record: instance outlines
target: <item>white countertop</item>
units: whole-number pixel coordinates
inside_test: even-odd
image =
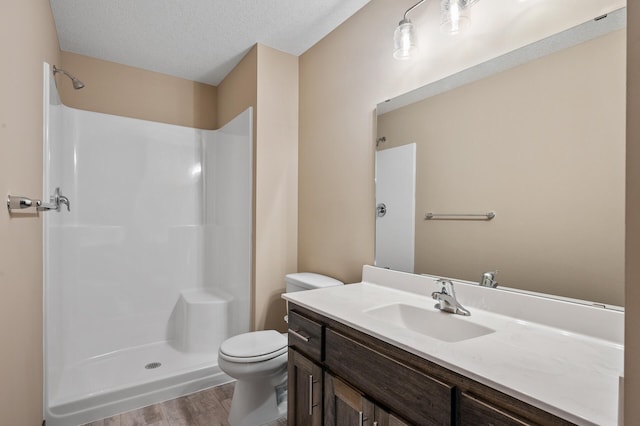
[[[429,294],[440,289],[432,278],[365,266],[362,283],[309,291],[283,294],[283,298],[445,367],[572,422],[583,425],[617,425],[619,376],[623,373],[623,312],[470,285],[454,281],[458,299],[472,314],[468,317],[456,315],[456,319],[473,322],[493,329],[494,333],[457,342],[445,342],[408,329],[391,324],[364,311],[392,304],[402,304],[433,309],[434,301]]]

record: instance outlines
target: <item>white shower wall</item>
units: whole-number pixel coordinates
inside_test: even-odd
[[[191,173],[199,164],[200,139],[194,130],[65,108],[65,124],[73,136],[62,141],[62,182],[58,185],[71,201],[71,212],[50,213],[53,241],[59,240],[61,246],[50,254],[52,262],[58,265],[60,275],[52,280],[60,284],[61,302],[65,308],[52,322],[60,324],[65,346],[63,365],[122,348],[171,339],[167,329],[168,321],[179,295],[180,290],[204,285],[202,274],[201,201],[201,175]]]
[[[223,295],[231,295],[227,319],[228,335],[233,335],[250,330],[251,303],[250,296],[252,240],[252,155],[251,110],[248,110],[216,132],[208,135],[212,140],[203,145],[203,155],[205,167],[204,182],[205,193],[204,220],[204,276]],[[244,287],[238,292],[238,283],[244,283]],[[216,196],[207,196],[210,192]]]
[[[195,359],[217,364],[217,349],[197,344],[185,345],[185,318],[208,319],[217,324],[205,324],[223,331],[219,339],[249,330],[252,226],[252,207],[251,110],[247,110],[220,131],[208,131],[72,109],[56,103],[50,101],[48,134],[45,138],[45,193],[52,194],[56,186],[70,199],[71,211],[45,212],[45,346],[46,400],[49,407],[70,403],[85,397],[125,387],[127,383],[101,383],[86,372],[103,360],[138,347],[164,342],[179,354],[206,348],[212,353]],[[212,300],[221,300],[227,317],[221,322],[217,314],[187,317],[185,313],[184,293],[201,308]],[[189,365],[173,365],[173,371],[187,370]],[[134,382],[146,378],[129,375]],[[198,328],[190,334],[197,337]],[[136,365],[142,372],[145,365]]]

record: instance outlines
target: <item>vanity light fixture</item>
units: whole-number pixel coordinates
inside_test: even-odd
[[[444,32],[455,34],[459,33],[470,25],[470,7],[480,0],[440,0],[441,28]],[[417,48],[415,29],[413,24],[407,15],[416,8],[424,3],[427,0],[421,0],[406,10],[394,33],[394,58],[400,60],[409,60]]]
[[[452,34],[456,34],[464,30],[469,27],[471,23],[470,14],[470,7],[479,0],[441,0],[441,30],[446,33]]]
[[[421,0],[405,11],[403,18],[399,23],[394,33],[394,51],[393,55],[395,59],[402,60],[406,60],[410,59],[417,46],[415,32],[413,24],[407,16],[411,11],[425,2],[427,0]]]

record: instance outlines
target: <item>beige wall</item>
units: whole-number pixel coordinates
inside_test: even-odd
[[[255,153],[256,142],[257,92],[257,57],[258,45],[252,48],[218,86],[217,110],[218,112],[217,127],[221,128],[240,113],[248,108],[253,106],[253,152]],[[256,157],[254,153],[253,163],[254,176],[252,202],[253,206],[252,225],[254,232],[252,236],[252,293],[251,322],[255,330],[255,312],[256,308],[255,291],[255,280],[256,236],[255,232],[256,216],[255,202],[256,196],[255,172]]]
[[[255,264],[256,278],[255,293],[256,307],[255,312],[256,328],[287,330],[283,318],[286,313],[286,306],[280,295],[285,290],[284,275],[297,271],[297,242],[298,174],[298,58],[260,44],[258,50],[257,144],[256,149],[256,253]]]
[[[624,413],[626,425],[635,425],[640,424],[640,363],[640,335],[638,327],[640,320],[640,161],[640,122],[638,118],[640,114],[640,3],[636,1],[629,1],[628,6],[627,71],[627,160],[626,173],[627,177],[626,200],[626,253],[625,296],[626,300],[625,323],[625,409]]]
[[[499,270],[499,282],[507,286],[618,305],[624,304],[625,70],[626,31],[618,31],[378,117],[378,137],[385,136],[387,141],[379,147],[383,149],[417,142],[417,160],[415,272],[454,277],[476,282],[486,270]],[[466,221],[424,221],[425,212],[478,212],[494,210],[498,216],[490,222]]]
[[[0,69],[0,176],[0,193],[3,197],[9,193],[40,198],[42,193],[43,95],[43,61],[54,64],[59,62],[58,42],[48,0],[24,0],[4,3],[0,15],[0,50],[3,60]],[[10,425],[40,426],[42,419],[42,234],[40,217],[32,215],[10,217],[3,207],[0,213],[0,285],[2,292],[0,299],[0,339],[2,346],[0,353],[0,381],[3,390],[0,399],[0,423]]]
[[[218,123],[220,127],[250,106],[254,106],[254,208],[253,315],[252,322],[254,329],[284,329],[285,306],[280,296],[284,288],[284,275],[296,271],[297,259],[297,162],[298,114],[298,58],[258,44],[251,50],[218,87]]]
[[[300,57],[299,177],[298,230],[298,269],[332,276],[345,282],[360,281],[362,264],[372,264],[374,253],[374,202],[373,171],[374,107],[383,97],[384,89],[378,82],[388,74],[369,46],[377,45],[376,49],[384,50],[384,38],[393,32],[393,28],[377,27],[381,23],[383,15],[389,16],[394,8],[391,2],[381,2],[378,8],[366,6]],[[407,1],[396,6],[401,9]]]
[[[219,129],[249,107],[257,108],[257,100],[258,45],[255,45],[243,58],[240,62],[224,79],[218,86],[217,111],[218,113],[217,126]],[[256,114],[254,109],[254,136],[255,134]]]
[[[56,80],[63,102],[68,106],[80,109],[147,120],[205,129],[216,129],[217,88],[213,86],[102,60],[63,51],[60,66],[85,83],[85,87],[80,90],[74,90],[70,80],[58,73]]]

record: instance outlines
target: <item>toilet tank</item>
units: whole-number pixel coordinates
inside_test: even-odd
[[[319,274],[306,272],[294,273],[285,275],[286,289],[286,293],[307,290],[344,285],[343,282],[327,276]]]

